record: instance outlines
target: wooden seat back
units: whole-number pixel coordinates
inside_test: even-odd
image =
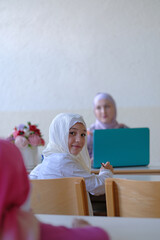
[[[119,179],[110,178],[105,180],[106,202],[107,212],[107,216],[133,217],[154,218],[160,218],[160,181],[139,181],[135,180]]]
[[[89,215],[88,208],[88,202],[86,188],[84,179],[79,177],[74,177],[70,178],[49,179],[31,180],[30,179],[32,187],[31,198],[31,207],[34,213],[37,214],[52,214],[75,215]]]

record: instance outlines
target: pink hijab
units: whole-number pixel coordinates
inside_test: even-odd
[[[0,239],[5,240],[26,240],[39,239],[39,223],[33,215],[32,213],[28,212],[22,210],[21,207],[26,200],[30,191],[30,187],[28,177],[23,161],[21,154],[17,147],[13,144],[5,140],[0,140]]]
[[[95,96],[94,100],[93,105],[94,103],[94,108],[95,106],[99,100],[104,99],[108,100],[113,105],[115,112],[114,118],[113,118],[111,123],[107,124],[106,122],[105,124],[101,122],[97,119],[96,120],[95,125],[94,123],[94,128],[97,129],[106,129],[119,128],[119,125],[117,121],[116,122],[117,113],[116,104],[114,100],[111,95],[110,95],[106,93],[99,93]]]

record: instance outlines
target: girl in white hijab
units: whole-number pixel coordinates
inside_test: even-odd
[[[69,177],[84,177],[86,185],[86,190],[93,195],[101,195],[105,193],[105,178],[112,177],[112,167],[108,162],[103,164],[100,170],[99,175],[91,174],[91,163],[87,148],[87,134],[86,125],[81,115],[75,114],[65,113],[61,113],[54,118],[49,128],[49,142],[46,148],[43,152],[44,158],[43,162],[33,169],[30,174],[30,179],[43,179]]]

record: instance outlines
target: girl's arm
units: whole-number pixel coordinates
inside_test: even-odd
[[[78,223],[74,224],[74,228],[69,228],[62,226],[55,226],[48,224],[41,223],[40,226],[41,231],[40,236],[41,234],[41,240],[46,240],[44,239],[51,240],[67,240],[65,239],[74,240],[97,240],[109,240],[109,237],[107,233],[102,229],[98,227],[91,226],[88,222],[85,221],[81,222],[82,220],[77,221],[77,222]]]

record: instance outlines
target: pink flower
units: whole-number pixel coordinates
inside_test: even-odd
[[[16,138],[18,135],[18,130],[15,130],[13,133],[13,137]]]
[[[15,130],[15,132],[13,132],[13,134],[14,138],[15,138],[20,135],[24,135],[24,131],[19,130]]]
[[[22,148],[26,147],[39,146],[44,146],[45,144],[45,142],[42,136],[40,129],[39,130],[36,124],[33,124],[33,125],[29,122],[28,121],[27,125],[21,124],[17,127],[15,127],[13,133],[7,139],[12,142],[16,144],[18,147]]]
[[[30,145],[33,146],[37,146],[41,145],[41,139],[38,135],[34,134],[33,134],[29,136],[28,139]]]
[[[27,139],[25,137],[21,136],[17,136],[15,140],[15,145],[20,148],[26,148],[27,147],[29,143]]]

